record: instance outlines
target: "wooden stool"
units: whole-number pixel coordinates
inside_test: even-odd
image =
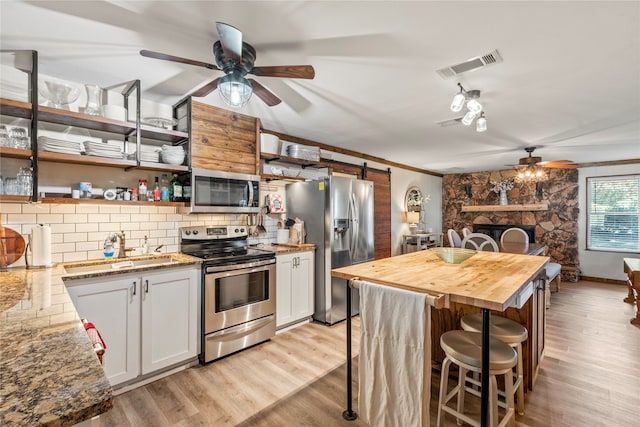
[[[466,387],[466,382],[471,380],[466,378],[467,371],[480,373],[482,369],[482,334],[468,331],[447,331],[441,337],[440,342],[446,356],[442,365],[437,421],[437,426],[441,427],[445,424],[443,411],[456,416],[459,425],[463,421],[477,427],[481,425],[479,421],[475,420],[464,414],[464,397],[466,392],[472,390]],[[490,344],[489,389],[489,422],[492,427],[502,427],[508,424],[515,425],[515,417],[513,391],[513,379],[512,370],[518,360],[514,349],[500,340],[492,338]],[[506,414],[498,425],[498,395],[496,375],[505,375]],[[459,366],[458,384],[448,393],[448,385],[449,369],[452,362]],[[447,406],[448,402],[457,394],[457,405],[456,409]]]
[[[514,389],[516,393],[516,410],[519,415],[524,415],[524,391],[523,368],[522,343],[528,338],[528,332],[526,328],[520,324],[507,318],[499,316],[492,316],[491,325],[491,336],[511,346],[517,352],[516,379],[514,385]],[[481,333],[482,329],[482,313],[464,315],[460,320],[462,329],[466,331]]]

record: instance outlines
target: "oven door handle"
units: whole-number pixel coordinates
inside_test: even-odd
[[[233,265],[217,266],[207,267],[204,273],[212,273],[219,272],[236,270],[252,268],[263,266],[275,263],[275,259],[270,259],[266,260],[258,261],[253,262]]]

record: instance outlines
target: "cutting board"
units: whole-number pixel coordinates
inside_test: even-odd
[[[26,246],[24,238],[15,230],[0,225],[0,268],[4,268],[16,262],[25,252]]]

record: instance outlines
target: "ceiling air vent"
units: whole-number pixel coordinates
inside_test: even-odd
[[[462,63],[457,64],[437,70],[435,71],[444,79],[448,79],[457,76],[466,72],[474,70],[504,61],[503,60],[497,49],[490,53],[470,59]]]

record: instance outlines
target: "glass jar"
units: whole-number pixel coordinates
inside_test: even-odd
[[[102,115],[102,88],[96,85],[85,84],[87,96],[87,103],[85,107],[84,113],[90,115],[95,115],[97,116]]]
[[[16,185],[17,187],[17,195],[29,196],[32,194],[33,186],[33,182],[31,169],[27,167],[21,167],[17,175]]]

